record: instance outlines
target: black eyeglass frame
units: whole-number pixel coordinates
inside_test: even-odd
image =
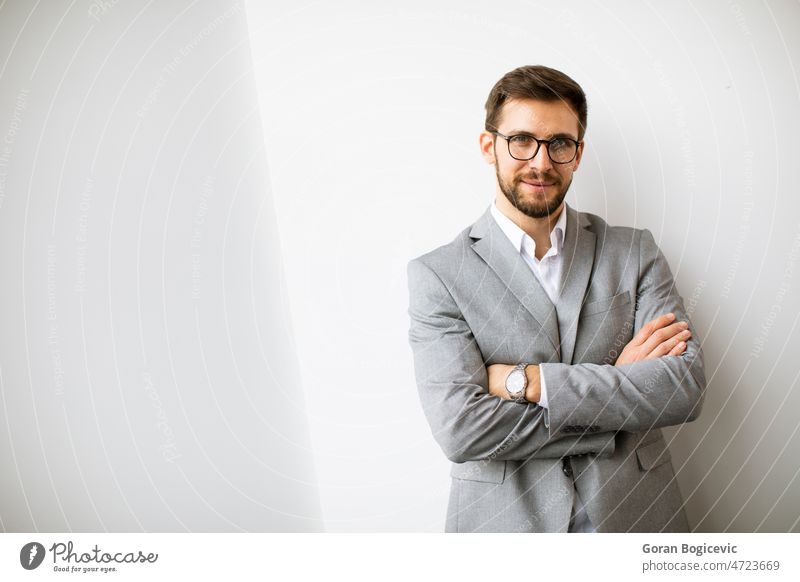
[[[519,134],[507,136],[497,131],[491,131],[489,132],[506,140],[509,155],[514,159],[520,161],[528,161],[536,157],[540,149],[542,144],[545,144],[548,157],[554,164],[567,164],[572,162],[576,159],[579,148],[582,141],[575,140],[571,138],[561,136],[553,138],[549,140],[541,140],[529,134]],[[527,158],[518,158],[511,153],[511,139],[521,136],[532,139],[538,143],[533,155]],[[554,160],[550,154],[550,144],[558,140],[565,140],[575,143],[575,152],[573,156],[570,160],[561,162]]]

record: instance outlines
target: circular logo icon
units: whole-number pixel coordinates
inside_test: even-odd
[[[23,546],[20,552],[20,562],[23,568],[27,570],[32,570],[36,568],[41,564],[45,557],[45,549],[43,545],[37,542],[30,542]]]

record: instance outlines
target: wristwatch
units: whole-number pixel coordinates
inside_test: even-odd
[[[529,363],[518,363],[509,373],[505,382],[505,386],[511,400],[518,403],[526,403],[525,394],[528,382],[525,370]]]

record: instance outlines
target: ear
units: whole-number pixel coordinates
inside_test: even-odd
[[[494,151],[495,135],[487,131],[483,131],[479,137],[479,142],[482,155],[487,164],[493,165],[496,163],[496,159]]]

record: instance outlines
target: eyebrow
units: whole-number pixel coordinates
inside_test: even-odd
[[[568,133],[556,133],[547,138],[549,140],[560,138],[568,138],[575,141],[580,141],[575,137]],[[515,130],[510,131],[507,135],[511,136],[520,135],[524,135],[532,137],[538,137],[532,133],[526,130]],[[538,139],[544,139],[543,137]]]

